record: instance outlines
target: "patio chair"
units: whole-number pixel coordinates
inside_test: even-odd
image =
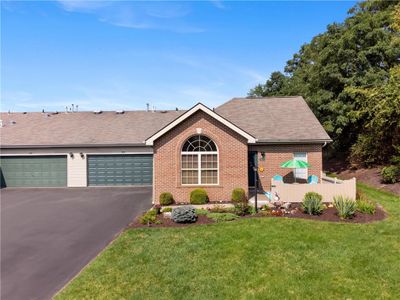
[[[317,184],[318,182],[318,177],[315,175],[311,175],[309,176],[308,177],[308,181],[307,179],[308,184]]]
[[[280,175],[275,175],[274,177],[273,175],[273,180],[278,181],[284,182],[283,181],[283,177]]]
[[[274,196],[270,191],[266,191],[265,193],[264,191],[264,194],[267,198],[269,202],[272,202],[272,200],[277,201],[281,200],[280,199],[279,195],[275,192]]]
[[[272,199],[272,196],[271,192],[267,191],[263,193],[265,194],[264,195],[267,197],[268,201],[270,201],[271,203]]]

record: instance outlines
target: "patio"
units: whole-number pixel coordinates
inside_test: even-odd
[[[286,183],[282,181],[271,179],[271,190],[262,192],[258,191],[257,196],[257,206],[259,207],[266,204],[269,205],[275,201],[288,202],[302,202],[304,195],[308,192],[316,192],[322,195],[324,202],[333,202],[333,198],[340,195],[354,199],[356,198],[356,179],[354,178],[347,180],[341,180],[337,178],[328,177],[325,173],[321,172],[318,183]],[[255,191],[253,190],[249,192],[250,196],[249,202],[253,205],[255,204]],[[269,192],[272,199],[268,198],[265,192]]]

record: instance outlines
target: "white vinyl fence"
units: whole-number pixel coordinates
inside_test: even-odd
[[[302,202],[304,195],[308,192],[316,192],[322,195],[323,199],[323,202],[332,202],[334,197],[339,195],[347,197],[354,199],[356,198],[356,179],[354,178],[347,180],[342,180],[335,178],[327,177],[323,172],[317,184],[289,184],[283,183],[279,181],[271,180],[271,191],[272,195],[277,194],[281,201],[288,202]]]

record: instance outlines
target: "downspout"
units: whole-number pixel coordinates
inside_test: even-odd
[[[325,174],[323,171],[323,166],[322,164],[321,177],[321,181],[322,179],[322,178]],[[322,146],[323,149],[327,144],[326,140]],[[321,157],[322,155],[322,149],[321,151]]]

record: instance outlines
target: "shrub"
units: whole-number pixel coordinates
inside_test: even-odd
[[[354,216],[356,209],[356,201],[350,198],[341,196],[338,196],[334,197],[334,205],[338,212],[339,217],[343,219],[350,218]]]
[[[234,208],[234,212],[236,215],[243,216],[251,213],[251,206],[250,206],[246,203],[242,203],[240,204],[236,204]]]
[[[159,199],[160,205],[170,205],[174,203],[173,195],[171,193],[167,192],[163,192],[162,194],[161,192]]]
[[[248,208],[249,214],[256,214],[257,213],[256,210],[255,206],[249,206],[249,210]]]
[[[356,203],[357,205],[357,211],[359,211],[359,212],[373,215],[375,213],[376,209],[375,204],[368,200],[365,200],[357,199]]]
[[[156,216],[157,218],[157,211],[152,209],[142,215],[139,219],[139,221],[141,224],[148,225],[156,223],[157,221]]]
[[[381,172],[382,177],[382,181],[385,183],[393,183],[400,182],[400,166],[391,165],[391,166],[384,167]]]
[[[264,205],[262,205],[260,209],[262,211],[269,211],[272,209],[266,204]]]
[[[216,222],[220,222],[229,221],[235,220],[239,218],[239,216],[235,214],[231,213],[210,213],[206,216]]]
[[[197,215],[206,215],[210,212],[208,210],[204,209],[196,209],[195,211]]]
[[[164,212],[162,213],[167,212],[172,212],[172,207],[164,207],[161,212]]]
[[[196,222],[197,218],[197,215],[194,207],[190,206],[183,206],[181,207],[177,207],[172,210],[172,212],[171,217],[174,222],[179,223],[191,223]]]
[[[155,205],[154,205],[152,209],[156,211],[157,214],[160,214],[161,210],[161,205],[157,204]]]
[[[272,212],[271,210],[260,210],[259,213],[261,216],[270,216]]]
[[[237,203],[247,203],[247,200],[245,190],[242,188],[236,188],[232,191],[232,195],[231,198],[232,202]]]
[[[208,203],[209,199],[207,193],[204,189],[199,188],[194,190],[193,190],[190,195],[190,203],[193,204],[204,204]]]
[[[317,215],[321,214],[324,208],[323,204],[322,203],[322,196],[319,194],[315,192],[309,192],[305,194],[302,204],[302,207],[304,211],[304,213],[311,215]]]
[[[221,205],[215,204],[217,205],[215,205],[209,209],[210,212],[221,213],[234,213],[234,207],[228,207]]]

